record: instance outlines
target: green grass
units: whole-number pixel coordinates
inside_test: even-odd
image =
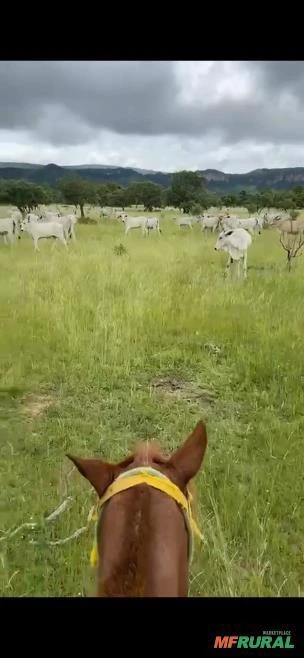
[[[88,567],[94,528],[64,546],[51,546],[46,542],[67,536],[86,524],[88,512],[96,496],[65,456],[66,451],[82,456],[101,455],[110,460],[121,459],[137,440],[156,436],[168,452],[184,440],[201,417],[207,422],[209,442],[203,468],[197,480],[200,525],[207,543],[202,547],[197,544],[191,571],[191,596],[304,596],[303,540],[304,400],[303,329],[304,266],[301,257],[291,273],[286,272],[284,255],[275,232],[266,231],[255,239],[248,255],[248,281],[224,280],[223,273],[228,256],[214,252],[215,236],[202,235],[199,229],[180,231],[166,218],[161,238],[153,235],[146,239],[134,231],[125,238],[121,224],[105,220],[94,226],[77,226],[78,243],[66,252],[60,244],[52,253],[50,243],[42,243],[37,255],[27,235],[11,247],[0,244],[1,272],[0,298],[1,318],[0,348],[1,356],[0,406],[1,420],[1,531],[32,521],[42,522],[37,532],[27,530],[0,543],[0,592],[2,596],[81,596],[94,593],[94,573]],[[185,386],[175,396],[152,384],[163,377],[178,378]],[[43,524],[44,517],[53,511],[69,495],[73,497],[73,505],[53,523]],[[207,393],[198,398],[188,392],[199,391],[201,386]],[[113,250],[121,243],[128,249],[126,254]],[[38,407],[46,398],[49,407]]]

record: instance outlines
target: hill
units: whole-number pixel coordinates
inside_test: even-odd
[[[136,168],[120,167],[101,165],[82,165],[60,166],[53,163],[42,165],[28,163],[2,162],[0,166],[0,179],[25,179],[36,183],[54,185],[64,176],[73,175],[98,183],[107,183],[111,182],[126,186],[139,181],[150,181],[168,187],[171,182],[172,173],[167,173]],[[285,190],[300,185],[304,185],[304,167],[297,167],[293,168],[269,169],[263,168],[240,174],[231,174],[212,169],[198,171],[205,179],[207,188],[211,191],[222,193],[238,192],[242,190],[258,190],[269,188],[276,190]]]
[[[223,172],[215,170],[207,170],[199,172],[205,177],[207,187],[213,191],[224,192],[238,192],[242,190],[259,190],[269,188],[276,190],[285,190],[300,185],[304,185],[304,167],[297,167],[293,168],[269,169],[264,168],[254,170],[250,172],[242,174],[226,174]]]
[[[0,179],[11,180],[23,179],[40,184],[45,184],[54,185],[62,178],[68,175],[80,177],[98,183],[116,183],[123,186],[127,186],[138,181],[151,181],[164,186],[170,185],[171,175],[160,172],[141,173],[141,170],[137,170],[130,168],[101,165],[97,166],[87,165],[82,167],[77,165],[68,167],[63,166],[59,166],[53,163],[43,166],[34,164],[30,165],[26,163],[0,163]]]

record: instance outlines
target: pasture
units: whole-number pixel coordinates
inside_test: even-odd
[[[304,596],[303,540],[304,398],[303,331],[304,264],[301,256],[289,274],[277,232],[270,229],[255,237],[248,253],[248,280],[223,279],[228,254],[214,252],[216,234],[202,233],[199,226],[181,231],[172,223],[173,212],[161,221],[162,234],[143,237],[140,231],[132,231],[125,237],[122,223],[103,219],[95,225],[76,225],[77,243],[67,250],[59,243],[53,251],[47,240],[36,254],[28,234],[10,246],[0,242],[1,368],[0,398],[1,428],[1,485],[0,592],[2,596],[86,596],[94,593],[94,575],[88,563],[95,525],[66,544],[50,544],[85,526],[96,495],[64,455],[68,452],[81,456],[103,456],[108,460],[120,460],[137,440],[155,437],[168,452],[179,445],[201,417],[206,421],[209,441],[202,470],[197,479],[198,519],[206,543],[196,544],[190,577],[190,596]],[[73,500],[66,511],[48,524],[44,519],[70,495]],[[38,521],[36,529],[25,528],[10,538],[4,533],[25,523]],[[120,254],[119,244],[128,251]]]

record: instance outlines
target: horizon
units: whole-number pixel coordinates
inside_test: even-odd
[[[86,169],[87,167],[94,168],[129,169],[147,171],[147,169],[139,166],[112,165],[101,163],[96,164],[92,163],[88,163],[84,164],[80,163],[70,164],[63,164],[54,161],[44,162],[31,162],[27,160],[22,161],[12,160],[0,160],[0,167],[4,166],[8,167],[11,165],[18,165],[39,166],[44,167],[52,165],[68,169],[77,167],[81,169]],[[188,168],[187,171],[216,171],[225,175],[244,175],[252,173],[256,171],[269,171],[289,169],[304,169],[304,164],[302,165],[287,165],[278,167],[262,166],[254,169],[243,171],[226,171],[214,168],[215,167],[207,167],[203,169]],[[175,173],[182,170],[168,171],[158,169],[152,170],[148,172],[158,174],[160,173],[168,175]]]

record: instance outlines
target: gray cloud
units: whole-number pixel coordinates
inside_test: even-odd
[[[284,62],[61,62],[0,62],[0,129],[11,144],[14,136],[17,144],[20,133],[26,134],[32,146],[40,144],[46,153],[60,153],[61,149],[82,147],[83,157],[88,154],[104,163],[114,158],[136,161],[137,166],[146,166],[152,153],[157,168],[156,160],[163,161],[162,146],[171,149],[172,158],[177,157],[198,167],[205,157],[217,162],[232,162],[238,150],[246,148],[258,158],[255,145],[263,145],[265,149],[284,146],[296,154],[299,145],[304,146],[304,62]],[[148,149],[143,161],[137,162],[140,150]],[[234,151],[233,155],[218,155],[227,147]],[[158,156],[151,144],[157,144]],[[216,148],[217,154],[209,150]],[[127,143],[130,151],[126,154]],[[182,146],[189,140],[187,147]]]
[[[248,63],[259,75],[262,83],[268,91],[278,91],[279,93],[284,89],[289,89],[293,91],[296,96],[299,92],[301,97],[304,93],[304,61],[267,61],[265,62],[258,62]]]

